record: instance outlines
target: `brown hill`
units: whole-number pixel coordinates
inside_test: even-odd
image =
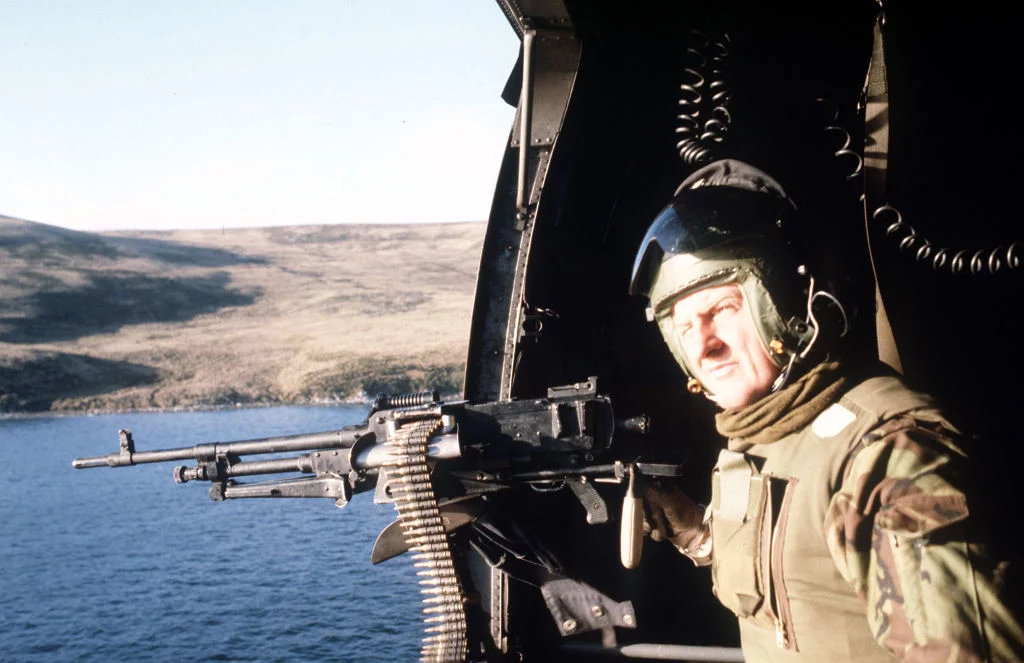
[[[475,280],[485,224],[292,226],[274,228],[148,232],[84,233],[0,216],[0,411],[95,410],[184,407],[241,403],[280,403],[353,398],[382,391],[409,391],[429,387],[451,392],[460,388]]]

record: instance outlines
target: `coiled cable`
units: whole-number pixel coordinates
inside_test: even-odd
[[[729,38],[724,33],[719,41],[713,41],[702,32],[691,30],[687,36],[686,58],[680,90],[678,122],[675,132],[678,138],[676,148],[685,163],[694,166],[706,164],[712,160],[715,147],[723,142],[727,136],[732,119],[727,107],[732,94],[727,78],[727,62],[729,55]]]
[[[859,200],[863,199],[864,188],[863,184],[864,170],[864,161],[862,156],[853,146],[853,137],[840,123],[838,107],[827,98],[816,99],[824,127],[827,148],[839,164],[839,171],[852,188],[855,196]]]
[[[905,222],[900,211],[890,204],[883,204],[872,211],[871,218],[875,225],[883,229],[884,236],[895,245],[901,253],[911,256],[916,263],[929,266],[937,271],[948,270],[954,277],[964,274],[977,275],[984,273],[991,275],[1014,272],[1020,269],[1022,253],[1019,241],[993,248],[971,249],[957,249],[938,246],[915,230],[912,226]],[[818,99],[825,112],[825,128],[832,155],[843,163],[842,171],[846,179],[862,187],[861,180],[864,174],[863,157],[852,148],[852,138],[849,132],[839,124],[837,110],[824,99]],[[863,200],[863,188],[860,195]]]
[[[928,264],[937,271],[947,270],[954,275],[968,274],[975,275],[983,273],[994,275],[1004,271],[1011,272],[1019,270],[1021,263],[1021,251],[1020,242],[1013,242],[1008,246],[1002,245],[995,248],[985,248],[973,250],[939,247],[923,236],[917,233],[915,229],[904,221],[900,212],[893,206],[885,204],[872,211],[872,219],[879,227],[884,228],[884,235],[897,245],[899,251],[911,256],[917,263]]]

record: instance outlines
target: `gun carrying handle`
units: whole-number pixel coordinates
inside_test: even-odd
[[[636,469],[634,465],[629,467],[629,482],[623,502],[621,518],[620,545],[620,555],[623,566],[628,569],[636,568],[641,558],[643,542],[643,501],[642,496],[637,496],[635,483]]]

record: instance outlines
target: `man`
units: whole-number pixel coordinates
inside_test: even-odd
[[[796,209],[776,180],[748,164],[726,159],[693,172],[649,229],[635,262],[631,292],[649,297],[649,313],[688,378],[689,391],[703,394],[721,407],[715,427],[728,441],[715,466],[709,507],[698,506],[678,489],[653,486],[646,494],[652,538],[668,540],[699,566],[710,565],[715,594],[739,619],[743,652],[748,662],[798,659],[812,661],[1005,661],[1024,660],[1024,629],[1007,605],[1011,560],[995,558],[973,513],[966,441],[928,397],[910,390],[895,376],[846,364],[840,355],[848,321],[840,301],[815,281],[795,242]]]

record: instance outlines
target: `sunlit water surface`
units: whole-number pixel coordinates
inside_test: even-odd
[[[395,517],[392,506],[373,504],[371,493],[360,494],[341,511],[328,499],[248,499],[214,503],[207,498],[207,483],[174,484],[170,464],[76,470],[71,465],[72,458],[115,452],[118,428],[131,428],[139,450],[335,429],[364,419],[366,406],[290,407],[187,413],[151,413],[0,420],[0,512],[3,518],[0,552],[0,659],[10,661],[406,661],[417,660],[422,629],[418,589],[408,555],[372,567],[368,559],[377,533]]]

